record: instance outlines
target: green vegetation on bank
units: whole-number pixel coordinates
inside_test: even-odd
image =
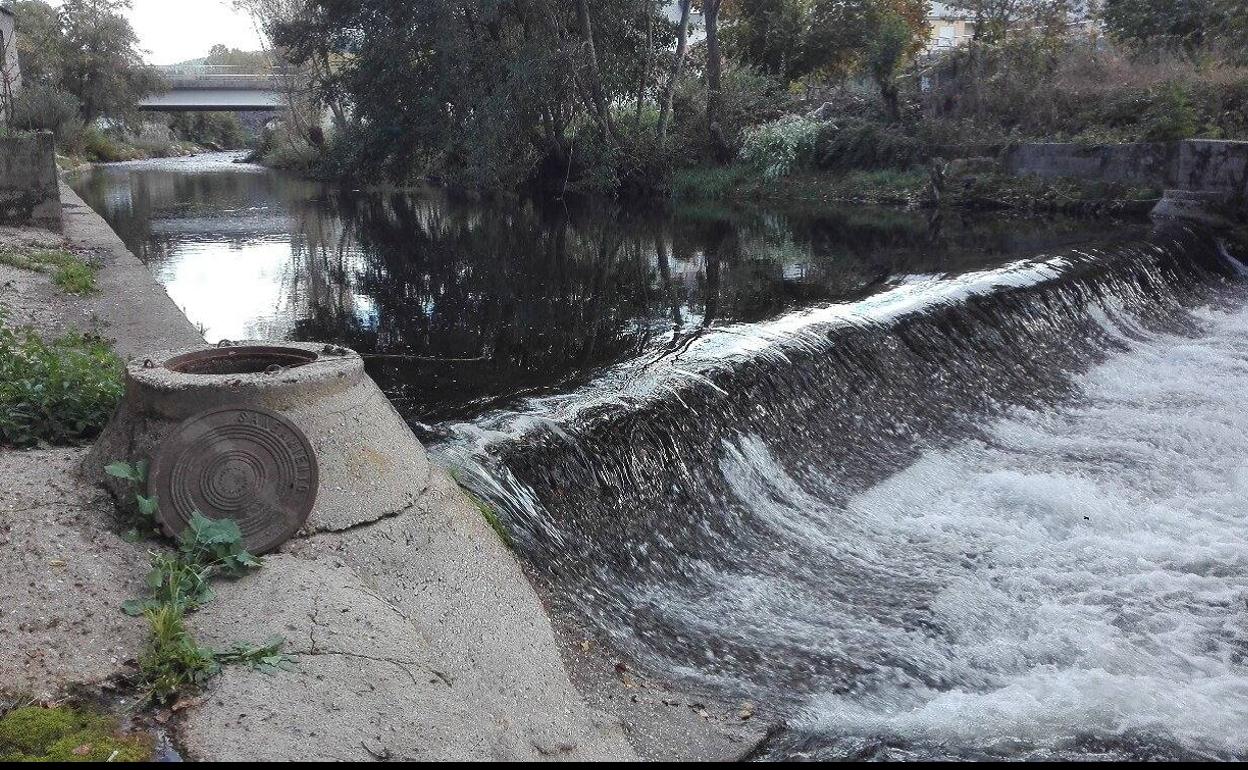
[[[53,282],[67,294],[90,294],[95,292],[96,267],[80,257],[62,249],[38,249],[27,251],[10,251],[0,250],[0,263],[21,269],[46,273],[52,276]]]
[[[843,203],[955,208],[1006,209],[1026,213],[1106,214],[1147,212],[1161,195],[1161,190],[1113,183],[1019,177],[996,171],[946,173],[943,185],[936,189],[931,168],[918,167],[908,169],[856,170],[837,174],[801,171],[776,179],[759,173],[758,169],[738,164],[724,167],[682,169],[673,173],[672,196],[677,203],[723,202],[736,203],[799,204]]]
[[[804,181],[817,175],[828,198],[914,202],[933,162],[995,155],[1011,144],[1036,141],[1115,142],[1248,137],[1248,33],[1237,0],[1109,0],[1096,18],[1074,0],[957,0],[948,4],[972,21],[973,33],[957,47],[925,52],[932,33],[924,0],[782,0],[677,2],[678,19],[666,2],[516,0],[399,4],[373,0],[313,0],[293,6],[261,0],[243,0],[275,43],[300,66],[307,101],[259,156],[266,162],[327,177],[404,184],[427,178],[470,194],[520,190],[686,199],[736,195],[784,197],[777,180],[794,180],[804,199],[816,194]],[[963,189],[944,190],[942,206],[989,199],[1011,205],[1033,188],[980,173]],[[1103,201],[1140,199],[1152,192],[1048,184],[1036,206],[1079,206],[1100,193]],[[335,118],[328,133],[314,117],[325,112]],[[699,26],[690,26],[690,11],[702,13]]]
[[[0,762],[150,762],[155,744],[150,736],[125,734],[121,731],[117,719],[91,711],[64,706],[50,707],[27,705],[0,714]]]
[[[15,328],[8,326],[0,314],[0,445],[24,448],[45,445],[66,445],[79,443],[93,439],[108,421],[123,392],[122,363],[105,340],[93,334],[69,333],[48,341],[31,328]]]

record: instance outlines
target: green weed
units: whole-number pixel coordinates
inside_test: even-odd
[[[0,251],[0,263],[21,269],[35,271],[50,274],[54,283],[67,294],[82,295],[96,292],[96,268],[81,258],[67,251],[59,249],[45,249],[30,251]]]
[[[185,690],[202,686],[228,664],[244,664],[268,674],[291,666],[290,658],[280,651],[285,640],[275,638],[262,645],[236,644],[223,652],[199,644],[185,626],[185,616],[215,598],[210,584],[215,576],[237,577],[260,566],[262,562],[243,548],[241,531],[235,521],[227,519],[210,519],[196,512],[178,539],[178,548],[173,554],[152,552],[150,569],[145,581],[149,596],[124,602],[121,608],[127,615],[144,617],[151,633],[138,660],[140,686],[147,697],[158,703],[169,702]],[[106,474],[130,482],[142,512],[154,523],[156,499],[142,495],[147,479],[146,463],[115,462],[106,468]]]
[[[71,445],[92,439],[106,424],[123,393],[122,363],[104,340],[95,335],[70,333],[48,342],[30,328],[10,328],[0,316],[0,445],[23,448],[44,445]]]

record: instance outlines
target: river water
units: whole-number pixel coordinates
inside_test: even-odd
[[[1248,753],[1248,636],[1248,413],[1240,403],[1248,377],[1248,303],[1235,246],[1201,233],[1070,221],[943,217],[861,208],[784,211],[692,209],[644,215],[585,205],[466,205],[430,192],[381,194],[339,190],[235,163],[229,155],[102,166],[74,181],[212,341],[263,337],[339,341],[363,352],[373,375],[442,461],[499,511],[513,543],[560,610],[578,614],[643,668],[726,698],[753,700],[787,716],[791,727],[766,748],[768,758],[1236,758]]]

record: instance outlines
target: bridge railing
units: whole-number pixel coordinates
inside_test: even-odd
[[[287,66],[274,65],[263,68],[239,65],[162,65],[152,67],[157,73],[167,77],[191,78],[197,77],[242,76],[269,76],[289,74],[290,70]]]

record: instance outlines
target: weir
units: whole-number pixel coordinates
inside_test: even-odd
[[[1224,241],[1189,229],[1166,229],[1145,240],[1094,250],[1072,250],[957,276],[909,276],[865,298],[674,339],[656,355],[613,368],[571,395],[535,399],[463,426],[434,454],[463,466],[476,492],[496,506],[528,563],[549,587],[549,601],[590,621],[610,642],[651,669],[696,687],[771,705],[796,725],[773,743],[769,756],[959,757],[1239,756],[1245,749],[1226,720],[1242,716],[1245,539],[1232,533],[1217,546],[1205,535],[1242,527],[1243,422],[1232,382],[1248,364],[1241,266]],[[1156,722],[1134,723],[1125,704],[1174,692],[1189,710],[1162,708]],[[966,702],[986,714],[982,728],[940,717]],[[1209,486],[1196,505],[1183,497],[1193,475]],[[1158,650],[1164,638],[1187,662]]]

